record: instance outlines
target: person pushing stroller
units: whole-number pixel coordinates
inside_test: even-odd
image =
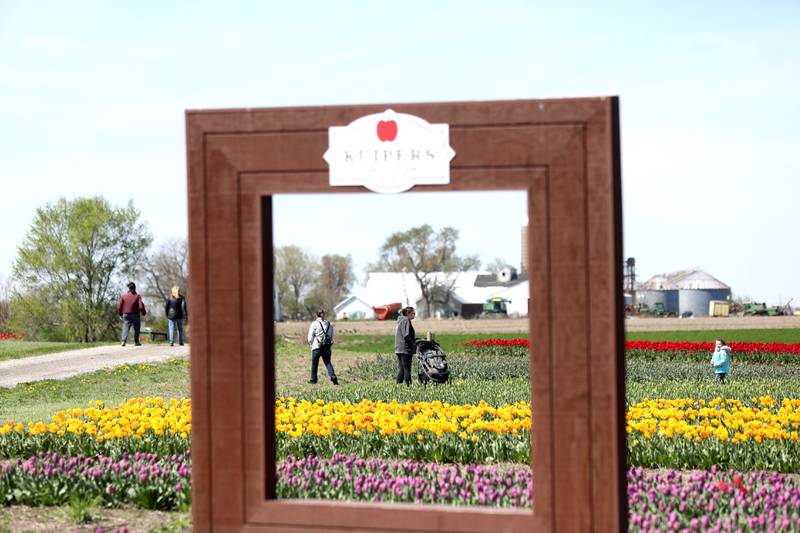
[[[411,367],[412,359],[416,351],[416,336],[414,328],[411,322],[416,315],[414,307],[408,306],[402,309],[398,318],[395,330],[395,353],[398,359],[398,372],[396,380],[398,384],[405,382],[407,386],[411,386]]]

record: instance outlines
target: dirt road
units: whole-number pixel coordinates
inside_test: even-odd
[[[49,354],[0,362],[0,387],[13,387],[20,383],[52,379],[60,379],[105,368],[110,368],[126,364],[163,361],[175,357],[189,357],[189,346],[178,346],[170,347],[166,344],[146,344],[138,347],[130,345],[125,347],[117,345],[96,347]]]
[[[757,329],[800,328],[800,317],[784,316],[780,317],[738,317],[664,318],[630,318],[625,321],[626,331],[712,330],[721,329]],[[414,320],[415,331],[421,336],[427,331],[438,332],[493,332],[524,333],[528,331],[528,320],[524,319],[458,320]],[[345,334],[393,334],[394,321],[338,321],[334,323],[337,332]],[[293,338],[303,337],[307,334],[309,322],[281,322],[276,324],[277,335]]]

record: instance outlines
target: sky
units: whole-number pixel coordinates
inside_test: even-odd
[[[640,281],[659,273],[699,267],[731,286],[735,295],[775,304],[800,301],[798,228],[800,204],[796,183],[800,175],[800,39],[800,2],[476,2],[468,1],[344,2],[31,2],[0,0],[0,181],[3,201],[0,210],[0,280],[9,279],[17,249],[31,225],[36,209],[61,198],[101,195],[119,207],[132,199],[159,244],[188,233],[184,112],[188,109],[544,98],[613,95],[620,97],[622,163],[624,257],[635,257]],[[497,217],[482,216],[491,242],[466,218],[458,223],[415,209],[414,221],[459,227],[459,252],[480,253],[485,263],[497,257],[519,262],[516,207]],[[368,224],[358,231],[360,246],[351,247],[356,266],[376,260],[376,248],[390,232],[408,229],[395,224]],[[319,255],[333,251],[302,233],[303,220],[275,240],[302,246]],[[354,222],[333,217],[328,232],[346,235]],[[443,200],[442,209],[464,206],[467,199]],[[313,209],[313,198],[302,209]]]

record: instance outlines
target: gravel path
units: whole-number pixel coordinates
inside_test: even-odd
[[[0,387],[13,387],[20,383],[52,379],[60,379],[80,374],[127,364],[162,361],[176,357],[189,357],[189,345],[171,347],[166,344],[146,344],[141,346],[128,345],[124,347],[117,345],[88,348],[4,361],[0,362]]]

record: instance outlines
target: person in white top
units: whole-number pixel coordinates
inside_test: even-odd
[[[311,374],[309,383],[313,384],[317,384],[317,375],[320,356],[326,368],[329,377],[334,385],[339,385],[338,380],[331,362],[332,346],[334,339],[334,330],[333,326],[329,321],[325,320],[325,311],[321,309],[316,312],[316,318],[309,328],[307,339],[312,348],[311,355]]]

